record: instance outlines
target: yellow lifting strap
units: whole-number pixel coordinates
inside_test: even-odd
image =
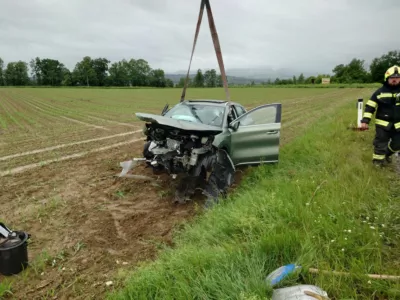
[[[196,44],[201,23],[204,9],[204,6],[206,6],[210,30],[218,62],[227,100],[230,102],[230,97],[226,75],[222,55],[222,53],[215,24],[213,17],[209,0],[201,0],[200,10],[197,23],[193,45],[188,70],[181,97],[180,102],[184,101],[185,96],[188,82],[190,69],[194,51]]]

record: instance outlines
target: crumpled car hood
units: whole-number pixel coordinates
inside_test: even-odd
[[[182,120],[178,120],[163,116],[153,114],[143,113],[136,113],[136,116],[141,120],[147,122],[155,123],[176,128],[183,130],[192,131],[199,131],[208,132],[209,134],[216,135],[223,131],[220,127],[213,126],[200,123],[195,123],[187,121]]]

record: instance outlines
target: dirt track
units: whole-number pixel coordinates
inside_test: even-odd
[[[84,156],[31,169],[9,176],[0,177],[0,201],[2,213],[1,218],[8,221],[7,225],[14,229],[25,230],[32,235],[29,247],[29,254],[32,266],[13,280],[14,299],[41,299],[46,296],[50,299],[102,299],[106,291],[118,286],[127,270],[145,260],[154,258],[160,243],[171,244],[171,234],[174,228],[195,214],[203,201],[201,197],[189,204],[177,205],[172,203],[173,181],[169,176],[156,176],[148,169],[141,167],[136,170],[136,174],[153,176],[154,182],[116,178],[114,175],[120,172],[119,162],[140,155],[142,147],[140,142],[120,146],[109,150],[88,154]],[[346,103],[349,97],[342,96],[333,102],[313,102],[314,111],[308,111],[306,117],[299,112],[306,108],[301,106],[294,117],[289,119],[283,122],[282,145],[301,133],[324,114],[334,112],[337,107]],[[114,281],[110,287],[105,284],[109,281]],[[0,281],[6,279],[0,276]]]

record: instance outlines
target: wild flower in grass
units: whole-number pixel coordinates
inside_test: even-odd
[[[374,230],[376,228],[374,226],[370,226],[370,229]]]

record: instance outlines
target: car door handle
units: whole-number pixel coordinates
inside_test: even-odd
[[[274,131],[267,131],[266,133],[269,135],[273,134],[277,134],[279,132],[276,130],[272,130]]]

